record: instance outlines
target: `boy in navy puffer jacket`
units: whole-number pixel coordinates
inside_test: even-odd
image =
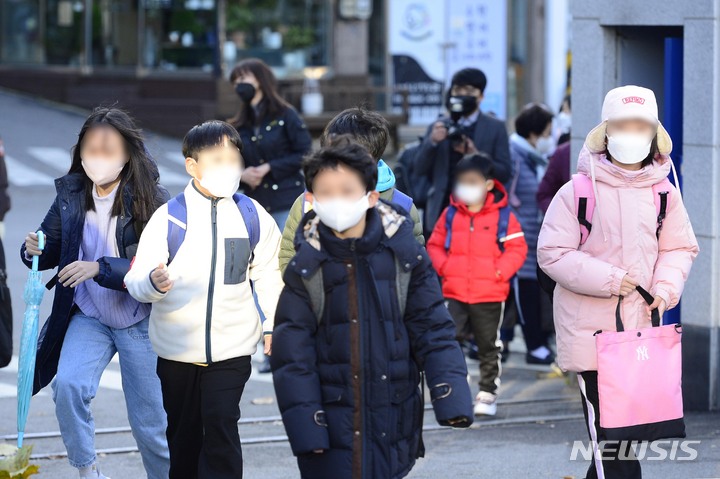
[[[366,149],[342,136],[306,160],[304,167],[307,189],[313,196],[313,210],[304,217],[297,234],[298,251],[285,272],[285,287],[279,301],[273,335],[274,353],[271,359],[275,388],[286,431],[303,477],[340,479],[401,478],[408,474],[417,457],[423,456],[421,434],[424,401],[420,392],[421,369],[425,371],[436,417],[441,426],[468,427],[473,421],[471,397],[466,377],[468,371],[426,250],[414,240],[412,220],[381,200],[376,189],[377,165]]]

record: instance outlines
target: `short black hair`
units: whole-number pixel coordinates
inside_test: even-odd
[[[487,154],[483,152],[476,152],[478,153],[469,154],[463,157],[457,164],[454,173],[456,179],[462,174],[469,172],[476,172],[481,174],[485,179],[490,180],[495,179],[495,170],[492,158]]]
[[[303,169],[307,191],[313,193],[313,181],[320,172],[330,169],[337,169],[339,165],[346,166],[359,174],[365,186],[367,192],[371,192],[376,188],[378,177],[377,163],[366,149],[350,135],[331,136],[326,145],[305,157],[303,164]]]
[[[487,85],[487,77],[480,69],[474,68],[464,68],[454,74],[451,80],[451,88],[454,86],[465,86],[467,85],[478,88],[483,94]]]
[[[537,103],[533,103],[524,107],[515,119],[515,129],[519,136],[528,139],[532,133],[538,136],[542,134],[551,122],[554,116],[552,112],[544,105]]]
[[[354,137],[355,141],[365,147],[376,161],[381,158],[387,146],[389,139],[389,122],[379,113],[360,106],[347,109],[335,116],[327,125],[321,136],[320,141],[321,146],[325,146],[332,135],[350,135]]]
[[[223,140],[226,136],[228,141],[237,147],[241,153],[243,149],[242,141],[237,131],[233,126],[226,122],[217,120],[210,120],[197,125],[190,129],[185,136],[183,141],[182,150],[184,157],[197,159],[197,154],[204,149],[223,145]]]

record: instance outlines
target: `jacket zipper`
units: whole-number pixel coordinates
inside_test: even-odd
[[[212,244],[211,267],[208,290],[206,317],[206,342],[205,346],[206,352],[206,360],[208,364],[212,364],[211,333],[212,319],[213,299],[216,269],[217,255],[217,209],[218,199],[211,199]]]
[[[231,258],[230,273],[230,277],[233,278],[235,261],[235,242],[231,240],[230,244],[231,248]]]
[[[475,215],[471,213],[470,220],[470,240],[468,244],[468,257],[472,257],[472,253],[471,250],[473,242],[474,236],[473,234],[475,230],[474,222],[475,218]],[[466,282],[467,288],[467,294],[469,298],[471,295],[471,281]],[[468,261],[468,277],[472,277],[471,273],[472,273],[471,261]]]

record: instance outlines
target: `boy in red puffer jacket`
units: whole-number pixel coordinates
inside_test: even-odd
[[[500,381],[500,355],[502,346],[497,335],[503,314],[504,303],[508,296],[512,279],[525,261],[528,248],[519,222],[510,209],[505,188],[493,177],[493,161],[484,152],[465,156],[457,165],[455,171],[456,184],[448,207],[443,212],[435,226],[427,247],[434,266],[442,279],[443,293],[448,302],[448,308],[456,323],[458,340],[462,338],[467,328],[471,331],[478,348],[480,364],[480,391],[476,397],[474,411],[475,415],[495,415],[497,392]]]

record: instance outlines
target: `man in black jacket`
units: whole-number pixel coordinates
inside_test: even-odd
[[[423,223],[426,237],[430,234],[443,209],[448,205],[453,180],[452,173],[457,162],[466,154],[482,151],[488,154],[493,160],[497,180],[505,184],[511,177],[511,167],[507,132],[503,122],[480,111],[480,107],[487,81],[485,74],[480,69],[466,68],[456,72],[452,79],[447,104],[452,117],[442,117],[430,126],[415,159],[418,174],[431,177],[431,187],[428,196]]]

